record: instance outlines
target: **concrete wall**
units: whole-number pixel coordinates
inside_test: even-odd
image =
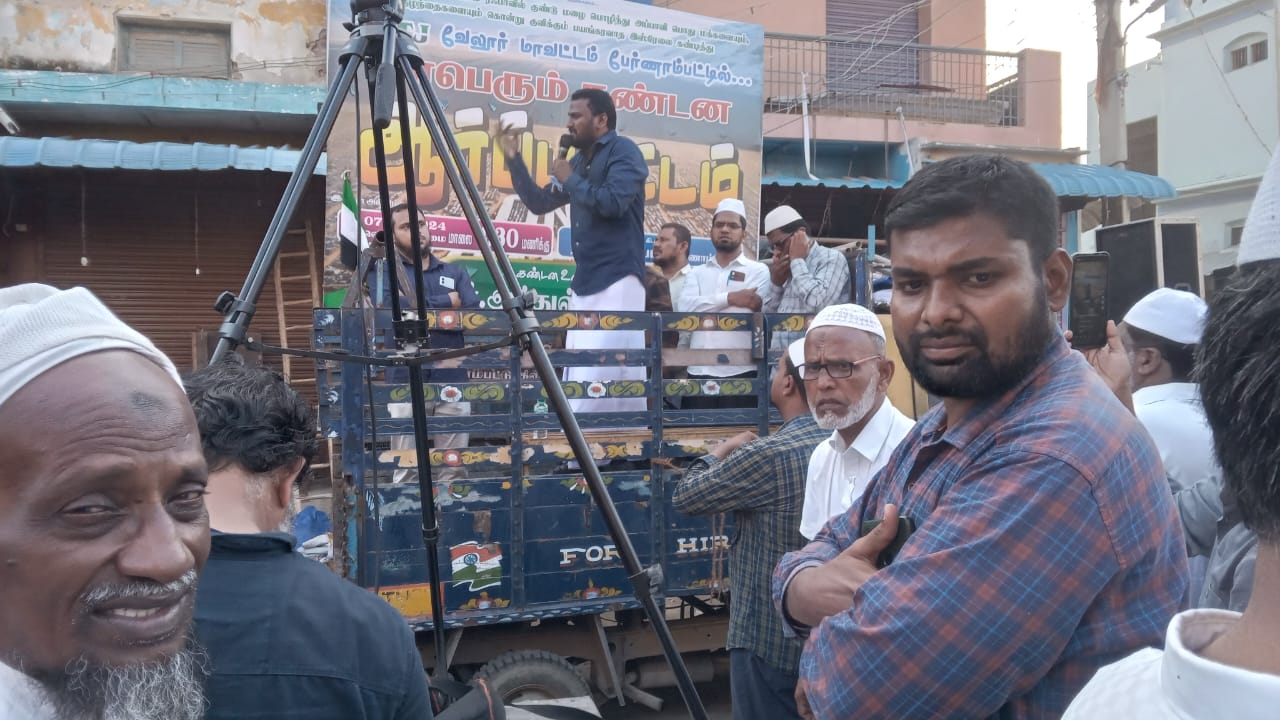
[[[986,0],[934,0],[923,7],[919,13],[919,26],[923,31],[919,40],[919,44],[945,47],[960,47],[976,49],[986,49]]]
[[[664,8],[735,21],[746,22],[762,25],[766,32],[789,33],[811,35],[822,35],[826,33],[826,0],[787,0],[783,2],[742,2],[738,0],[671,0],[662,4]]]
[[[117,71],[117,17],[223,24],[230,25],[232,80],[296,84],[323,84],[326,23],[326,6],[323,0],[91,0],[9,0],[0,4],[0,67],[106,73]]]
[[[1174,24],[1167,23],[1155,36],[1161,43],[1166,84],[1160,123],[1160,173],[1181,190],[1262,175],[1269,159],[1268,147],[1274,148],[1280,133],[1280,121],[1277,117],[1277,83],[1274,17],[1258,12],[1268,7],[1274,12],[1275,3],[1261,0],[1238,2],[1217,1],[1209,3],[1195,3],[1191,9],[1199,19],[1186,18]],[[1239,37],[1256,33],[1269,41],[1269,59],[1232,71],[1227,63],[1227,46]]]

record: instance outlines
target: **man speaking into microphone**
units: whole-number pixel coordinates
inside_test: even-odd
[[[520,154],[522,128],[504,127],[499,139],[516,193],[532,213],[545,214],[569,203],[573,255],[576,267],[570,290],[569,309],[576,311],[644,311],[645,305],[644,273],[644,190],[649,170],[636,143],[616,133],[617,113],[610,95],[600,89],[581,89],[572,94],[565,134],[561,139],[559,155],[552,168],[553,182],[539,188]],[[565,344],[567,349],[644,348],[643,331],[568,331]],[[644,380],[644,367],[566,368],[565,381]],[[644,412],[645,398],[572,400],[574,412]],[[570,146],[577,150],[572,160],[566,159]]]

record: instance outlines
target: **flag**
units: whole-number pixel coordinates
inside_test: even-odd
[[[368,246],[367,237],[360,224],[358,217],[358,207],[351,183],[348,175],[344,174],[344,181],[342,203],[339,213],[337,225],[341,244],[341,263],[349,269],[357,269],[360,252]]]

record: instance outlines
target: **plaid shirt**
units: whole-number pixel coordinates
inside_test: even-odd
[[[850,302],[851,276],[847,256],[836,250],[825,247],[815,241],[810,249],[807,258],[797,258],[790,261],[791,278],[784,287],[768,284],[769,293],[763,297],[763,311],[791,314],[813,314],[830,305]],[[773,334],[772,348],[785,348],[793,341],[804,337],[804,331],[778,331]]]
[[[732,599],[727,648],[746,648],[779,670],[794,674],[798,666],[801,647],[797,639],[785,637],[781,620],[772,607],[770,597],[771,572],[785,553],[803,547],[805,540],[798,532],[808,459],[816,446],[830,434],[818,428],[811,415],[807,414],[786,421],[777,433],[743,445],[722,461],[710,454],[697,459],[687,469],[673,496],[674,509],[687,514],[734,513],[734,534],[729,555],[729,576]]]
[[[1155,447],[1134,416],[1126,411],[1084,362],[1058,336],[1030,377],[1001,397],[980,402],[962,421],[948,429],[942,405],[925,415],[849,513],[832,520],[809,546],[784,558],[774,575],[774,598],[779,604],[787,581],[802,566],[829,560],[855,540],[862,521],[880,516],[887,501],[916,522],[917,529],[891,566],[876,573],[857,591],[852,609],[824,620],[808,637],[800,669],[817,718],[873,717],[928,718],[952,717],[1057,718],[1097,669],[1145,646],[1158,645],[1188,586],[1182,534]]]

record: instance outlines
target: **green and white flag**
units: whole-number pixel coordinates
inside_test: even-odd
[[[361,251],[368,246],[368,240],[358,218],[358,206],[348,174],[344,173],[343,197],[337,223],[341,246],[341,261],[348,269],[356,269]]]

